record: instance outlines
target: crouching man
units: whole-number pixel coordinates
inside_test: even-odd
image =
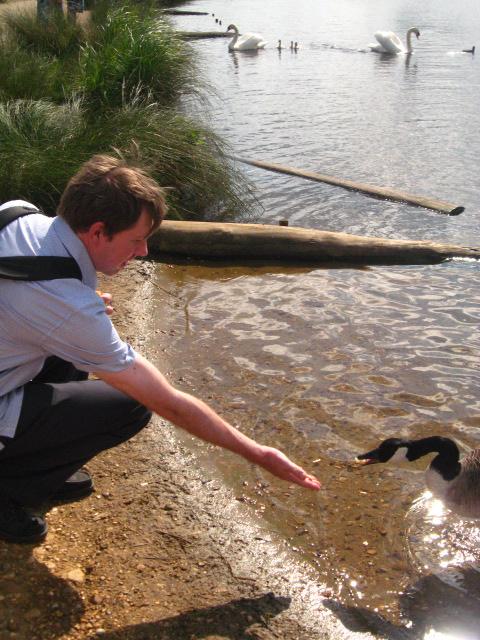
[[[33,507],[49,501],[75,500],[91,493],[94,484],[84,466],[94,456],[131,438],[149,422],[152,411],[197,437],[234,452],[283,479],[315,491],[320,483],[278,450],[253,441],[218,416],[206,403],[171,386],[159,370],[119,337],[108,315],[112,312],[108,293],[101,299],[96,292],[96,272],[112,276],[137,257],[147,255],[147,238],[158,228],[167,210],[162,189],[144,172],[110,156],[96,156],[83,165],[64,190],[55,219],[44,216],[32,204],[16,200],[0,206],[0,538],[13,542],[33,543],[44,539],[48,525]],[[91,372],[99,379],[86,379]]]

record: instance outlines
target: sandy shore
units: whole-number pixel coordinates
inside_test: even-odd
[[[177,439],[174,428],[156,417],[145,431],[130,442],[97,457],[88,465],[95,479],[96,492],[84,501],[53,508],[47,514],[49,533],[44,543],[34,547],[0,543],[0,637],[25,640],[105,638],[122,640],[167,639],[273,639],[366,638],[365,634],[347,630],[325,605],[332,605],[308,568],[293,560],[291,553],[260,520],[225,487],[213,468],[203,472],[191,451]],[[148,357],[152,340],[147,331],[154,265],[148,262],[135,262],[121,276],[101,282],[103,289],[114,293],[116,304],[115,323],[121,334]],[[352,630],[363,631],[357,619],[340,610],[343,620]]]

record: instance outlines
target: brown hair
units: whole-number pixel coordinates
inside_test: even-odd
[[[70,179],[63,193],[56,213],[63,218],[75,232],[87,230],[94,223],[99,221],[105,224],[106,233],[110,236],[134,226],[144,209],[151,216],[153,224],[152,230],[158,228],[167,211],[164,190],[140,168],[129,166],[122,160],[106,155],[96,155],[82,165],[78,172]]]

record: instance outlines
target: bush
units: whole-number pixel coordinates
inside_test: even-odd
[[[100,3],[94,10],[88,31],[55,10],[47,21],[38,21],[33,13],[10,13],[6,19],[6,31],[0,65],[0,93],[5,98],[26,98],[43,97],[59,102],[79,95],[96,110],[99,105],[120,106],[129,96],[137,97],[139,92],[152,97],[157,103],[170,105],[184,95],[198,93],[200,89],[199,75],[195,67],[192,51],[160,16],[158,10],[148,6],[134,4],[113,6]]]
[[[61,76],[58,61],[21,48],[12,42],[8,47],[4,46],[0,55],[0,100],[5,100],[19,98],[37,99],[47,97],[55,97],[59,101],[64,101],[64,92],[59,80]]]
[[[160,104],[173,104],[180,96],[199,91],[199,75],[194,63],[192,51],[176,34],[155,8],[142,5],[121,5],[110,8],[100,4],[93,14],[93,27],[88,41],[81,51],[79,62],[81,72],[78,81],[77,90],[83,93],[88,100],[99,101],[110,106],[119,105],[129,96],[138,96],[139,92],[147,94]]]
[[[233,214],[242,212],[244,208],[240,195],[247,187],[219,158],[221,143],[214,134],[171,110],[161,110],[155,103],[129,102],[119,109],[102,111],[95,119],[90,119],[90,113],[79,100],[60,105],[43,100],[15,100],[0,105],[0,201],[21,198],[31,201],[48,212],[54,213],[60,195],[69,179],[82,163],[96,153],[113,153],[146,168],[161,185],[172,188],[169,194],[170,217],[194,219],[199,217],[212,219],[225,218],[225,210]]]
[[[78,54],[79,48],[86,38],[86,33],[80,24],[74,22],[62,13],[54,10],[46,21],[37,20],[36,13],[15,11],[5,14],[5,24],[7,32],[20,48],[43,55],[61,57],[66,57]]]

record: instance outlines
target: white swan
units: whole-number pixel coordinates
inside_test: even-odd
[[[370,44],[369,46],[372,51],[379,53],[383,53],[395,55],[396,54],[411,54],[413,50],[411,42],[412,34],[416,34],[417,40],[420,36],[420,31],[415,27],[411,27],[406,34],[406,46],[404,46],[399,37],[393,32],[379,31],[374,34],[378,44]]]
[[[246,33],[240,36],[238,29],[234,24],[230,24],[227,28],[227,31],[235,31],[234,35],[228,46],[230,51],[245,50],[252,50],[264,48],[267,43],[261,34],[255,33]]]

